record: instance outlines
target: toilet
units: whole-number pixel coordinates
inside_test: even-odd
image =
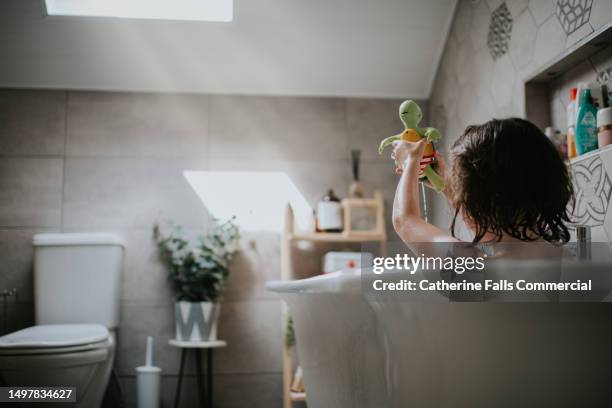
[[[115,332],[118,326],[121,277],[123,267],[124,245],[120,238],[112,234],[55,233],[35,235],[33,240],[34,252],[34,289],[35,325],[0,337],[0,386],[64,386],[76,387],[77,407],[100,408],[112,369],[116,345]]]

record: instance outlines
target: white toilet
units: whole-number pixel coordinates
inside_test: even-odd
[[[115,331],[119,322],[119,307],[121,276],[123,265],[124,245],[118,236],[110,234],[39,234],[34,236],[34,282],[35,326],[0,337],[0,386],[76,386],[77,407],[99,408],[111,373],[115,351]]]

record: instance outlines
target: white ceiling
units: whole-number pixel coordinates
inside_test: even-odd
[[[235,15],[233,23],[214,23],[101,19],[65,17],[43,17],[41,0],[1,0],[0,5],[0,86],[11,87],[194,92],[240,94],[390,97],[428,98],[457,0],[235,0]]]

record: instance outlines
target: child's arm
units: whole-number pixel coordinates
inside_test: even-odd
[[[418,182],[419,164],[426,142],[425,138],[418,142],[396,142],[393,156],[401,171],[401,176],[396,191],[393,208],[393,225],[398,235],[411,249],[415,249],[413,244],[432,242],[456,242],[457,240],[444,231],[433,225],[426,222],[421,218],[420,211]]]

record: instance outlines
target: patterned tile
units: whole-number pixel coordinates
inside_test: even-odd
[[[565,32],[569,35],[588,22],[590,17],[593,0],[557,0],[556,13],[555,13]]]
[[[514,21],[514,34],[513,34],[509,52],[516,69],[521,69],[527,66],[533,59],[535,44],[534,39],[537,34],[537,27],[531,14],[527,11],[520,14]]]
[[[557,18],[549,18],[539,27],[535,42],[535,47],[534,58],[536,67],[541,67],[547,64],[561,52],[565,49],[566,34]]]
[[[452,30],[452,34],[457,41],[457,42],[461,42],[468,36],[472,21],[472,4],[469,2],[464,0],[460,1],[457,7],[456,15],[454,20]]]
[[[470,36],[474,49],[478,50],[485,47],[487,44],[487,36],[489,28],[491,11],[495,9],[494,6],[490,9],[486,1],[481,1],[473,10],[473,19],[470,30]]]
[[[572,216],[572,223],[579,225],[598,226],[603,224],[609,204],[612,193],[612,184],[604,166],[602,159],[598,156],[576,162],[572,166],[572,175],[575,191],[575,204]]]
[[[529,4],[529,8],[538,26],[545,22],[548,18],[554,14],[555,8],[555,0],[530,0]]]
[[[505,2],[498,7],[492,13],[489,27],[489,31],[487,39],[487,43],[490,52],[494,59],[497,59],[505,54],[508,50],[512,32],[513,19],[509,10]]]

